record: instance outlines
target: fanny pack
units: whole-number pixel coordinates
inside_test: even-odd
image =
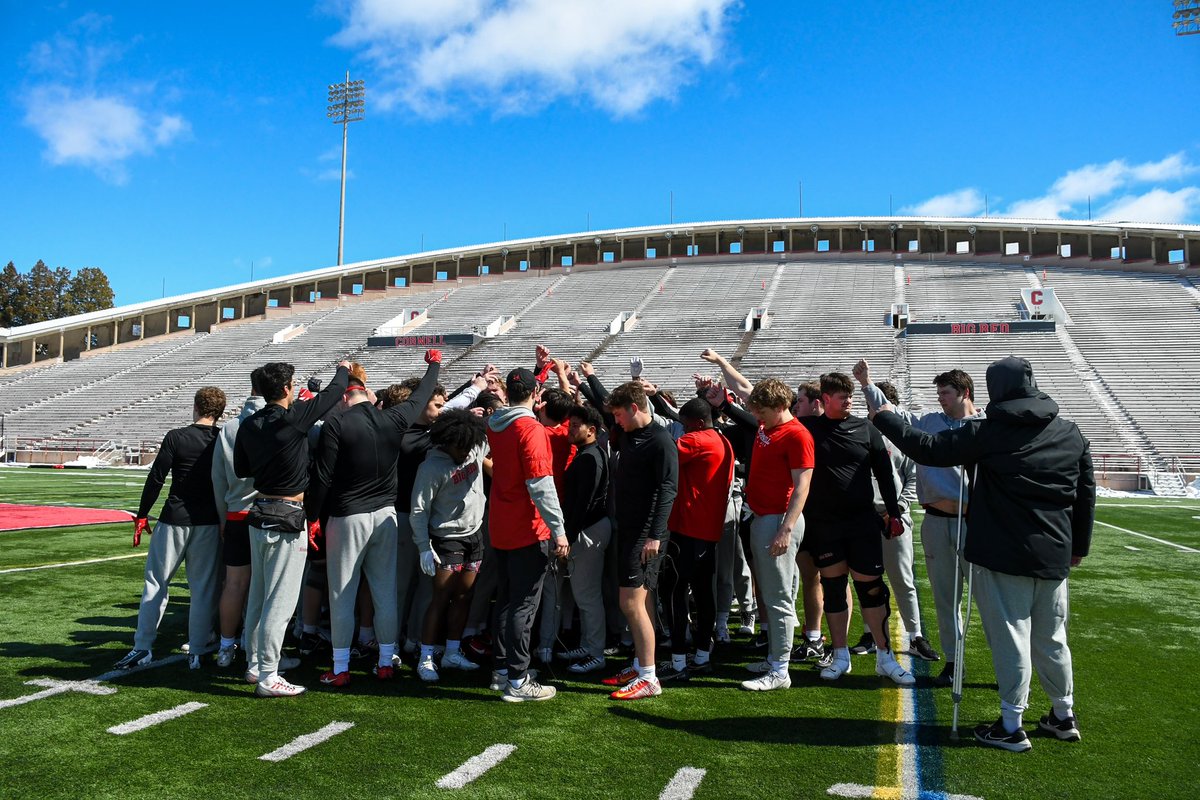
[[[247,522],[251,527],[284,533],[300,533],[307,529],[306,519],[303,505],[294,501],[265,498],[257,498],[247,517]]]

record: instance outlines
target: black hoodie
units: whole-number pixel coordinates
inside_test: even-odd
[[[991,400],[986,409],[987,419],[968,420],[963,427],[929,435],[913,428],[898,415],[887,411],[876,415],[874,425],[906,454],[922,465],[941,467],[965,465],[969,474],[974,472],[965,555],[967,561],[1004,574],[1059,580],[1069,575],[1071,557],[1087,556],[1093,527],[1096,490],[1088,441],[1073,423],[1058,416],[1058,404],[1037,388],[1029,361],[1011,356],[992,363],[987,370],[987,386]]]

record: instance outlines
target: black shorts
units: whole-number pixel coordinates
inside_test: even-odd
[[[448,539],[431,537],[431,545],[440,560],[439,569],[455,572],[465,571],[478,572],[483,556],[484,548],[481,534],[477,532],[468,537]]]
[[[618,554],[619,584],[620,588],[644,588],[651,591],[657,587],[660,571],[667,552],[667,542],[661,542],[657,556],[643,564],[642,553],[647,541],[645,536],[625,537],[618,534]]]
[[[881,517],[872,510],[855,515],[836,518],[806,517],[804,541],[818,568],[828,567],[843,561],[855,572],[870,576],[879,576],[884,573],[883,556],[883,537],[884,525]]]
[[[249,541],[249,522],[244,518],[240,520],[226,520],[224,524],[223,551],[223,564],[228,567],[245,567],[250,565],[251,559]]]

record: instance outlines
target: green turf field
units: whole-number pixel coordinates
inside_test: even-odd
[[[180,661],[98,684],[116,691],[100,696],[70,690],[14,706],[9,701],[53,688],[26,682],[43,679],[82,681],[102,676],[129,649],[141,587],[141,557],[16,572],[10,570],[131,555],[131,525],[0,532],[0,743],[1,797],[315,797],[658,798],[682,767],[705,770],[694,797],[825,798],[834,784],[857,784],[880,798],[970,796],[985,798],[1192,798],[1198,793],[1200,695],[1191,656],[1200,646],[1200,501],[1102,500],[1092,553],[1073,577],[1071,635],[1082,743],[1066,744],[1034,734],[1032,753],[1013,754],[969,744],[970,725],[999,716],[989,655],[977,622],[968,630],[963,744],[950,744],[951,697],[922,677],[915,690],[900,690],[873,675],[873,658],[855,657],[853,674],[830,686],[807,664],[792,668],[793,689],[759,695],[736,688],[750,659],[733,645],[717,653],[717,674],[650,700],[618,705],[592,680],[552,680],[560,695],[548,703],[509,705],[486,689],[486,675],[444,674],[441,685],[423,686],[407,666],[386,686],[359,668],[349,689],[322,690],[315,679],[329,664],[309,662],[289,676],[311,690],[296,699],[256,700],[235,669],[191,671]],[[78,472],[0,469],[0,501],[134,509],[145,473],[120,471]],[[177,652],[186,635],[187,589],[181,573],[154,651],[159,660]],[[461,790],[437,788],[438,780],[496,743],[516,746],[511,755]],[[334,722],[354,726],[281,762],[258,758]],[[189,714],[128,735],[109,734],[108,728],[187,703],[206,704]],[[1025,727],[1032,730],[1048,703],[1035,683]],[[931,600],[922,594],[926,632],[936,633]],[[916,662],[919,677],[941,669]]]

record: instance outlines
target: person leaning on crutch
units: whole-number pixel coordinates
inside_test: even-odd
[[[1079,741],[1080,734],[1073,708],[1073,674],[1067,634],[1069,572],[1088,553],[1094,517],[1095,487],[1089,444],[1075,424],[1058,416],[1058,405],[1038,388],[1027,360],[1010,356],[990,364],[986,380],[991,401],[986,408],[987,418],[930,436],[913,429],[886,404],[873,421],[882,433],[918,463],[939,467],[975,464],[976,478],[967,515],[968,535],[964,555],[974,574],[974,596],[991,651],[1001,699],[1001,717],[995,723],[976,726],[974,736],[980,743],[1013,751],[1026,751],[1032,747],[1021,725],[1028,698],[1032,663],[1053,706],[1041,719],[1038,728],[1063,741]]]

